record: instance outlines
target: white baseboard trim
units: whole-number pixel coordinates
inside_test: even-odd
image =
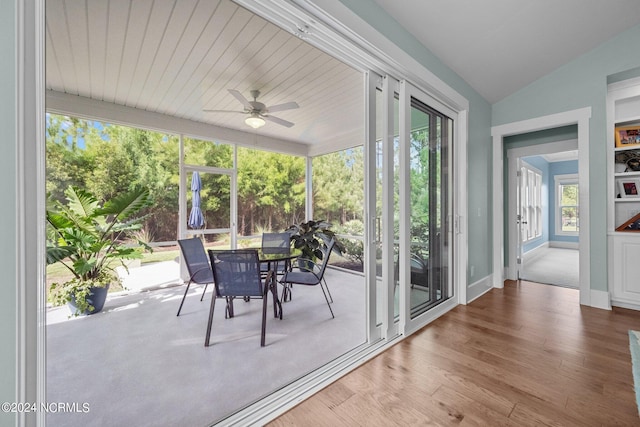
[[[621,301],[617,301],[613,300],[614,301],[611,301],[612,306],[614,306],[622,308],[635,310],[640,311],[640,304],[634,303],[630,303]]]
[[[577,242],[554,241],[553,241],[549,241],[549,247],[556,248],[573,249],[578,250],[579,248],[579,243]]]
[[[493,289],[493,275],[489,275],[484,278],[477,281],[468,286],[467,291],[467,304],[473,301],[492,289]]]
[[[542,250],[549,248],[549,242],[547,241],[523,254],[523,258],[525,262],[529,262],[534,259],[541,255],[544,251]]]
[[[595,290],[591,289],[590,291],[591,303],[591,307],[598,308],[606,310],[611,310],[611,303],[609,295],[609,292],[605,291]]]

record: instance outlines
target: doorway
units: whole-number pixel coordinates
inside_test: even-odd
[[[503,288],[506,270],[505,245],[508,251],[508,242],[505,242],[505,204],[507,200],[504,191],[504,138],[513,135],[577,124],[577,136],[579,152],[578,157],[580,172],[579,180],[580,192],[579,197],[583,208],[580,213],[581,217],[581,234],[579,244],[580,257],[579,262],[580,281],[579,285],[580,297],[580,304],[592,306],[592,298],[596,306],[602,306],[601,299],[596,291],[593,299],[590,287],[590,259],[589,179],[589,123],[591,115],[591,107],[580,109],[514,122],[492,127],[493,153],[493,286],[497,288]]]
[[[508,225],[506,229],[509,245],[507,278],[514,280],[519,279],[578,289],[579,285],[579,179],[578,143],[576,139],[509,149],[513,142],[506,138],[508,169],[506,184],[508,197]]]

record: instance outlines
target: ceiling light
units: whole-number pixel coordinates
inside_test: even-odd
[[[257,129],[265,125],[265,120],[264,120],[256,114],[252,114],[251,116],[246,118],[245,121],[246,124],[254,129]]]

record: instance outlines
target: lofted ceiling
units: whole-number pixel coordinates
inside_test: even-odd
[[[492,104],[500,100],[585,53],[618,34],[640,23],[640,0],[427,0],[373,0],[419,41],[468,83],[482,96]]]
[[[46,0],[46,86],[48,90],[175,117],[244,131],[309,145],[330,143],[334,146],[353,146],[362,143],[364,136],[364,115],[363,74],[349,67],[294,36],[228,0]],[[269,106],[295,101],[300,108],[277,112],[272,115],[296,124],[290,128],[268,121],[265,126],[255,131],[244,124],[245,114],[229,113],[207,113],[203,109],[243,111],[243,106],[227,89],[235,89],[251,101],[251,90],[260,90],[259,101]]]

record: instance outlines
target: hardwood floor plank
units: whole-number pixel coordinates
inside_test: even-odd
[[[543,412],[531,408],[526,404],[522,403],[518,403],[514,409],[510,417],[514,422],[524,427],[526,426],[535,427],[545,426],[554,427],[570,427],[574,426],[578,427],[582,427],[590,425],[599,427],[600,423],[596,422],[587,425],[583,422],[569,417],[564,413],[557,411],[551,412],[547,409]]]
[[[633,385],[628,337],[628,329],[640,330],[640,311],[615,308],[609,311],[580,306],[577,290],[524,282],[506,282],[504,289],[494,289],[467,306],[459,306],[292,409],[270,424],[274,426],[302,425],[339,426],[398,426],[414,425],[437,426],[640,426]]]

